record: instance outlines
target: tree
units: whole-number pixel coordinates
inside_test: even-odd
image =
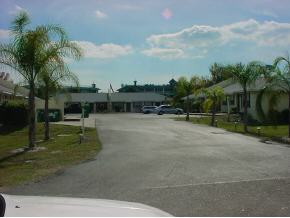
[[[22,11],[15,18],[12,23],[11,30],[13,40],[8,44],[0,44],[0,64],[5,65],[15,70],[23,77],[29,88],[28,108],[29,140],[29,147],[32,148],[35,146],[35,95],[35,81],[44,68],[51,62],[59,63],[63,62],[61,57],[65,57],[67,54],[72,53],[76,56],[81,57],[80,49],[72,49],[72,47],[77,48],[77,45],[69,41],[63,29],[56,25],[44,25],[38,26],[33,29],[28,29],[28,25],[30,22],[29,16],[26,12]]]
[[[54,94],[58,91],[63,89],[63,82],[71,81],[74,82],[78,87],[78,79],[76,75],[72,72],[69,69],[64,63],[60,64],[58,63],[54,65],[50,64],[42,70],[43,71],[38,78],[38,88],[43,92],[39,94],[41,94],[45,101],[44,113],[45,129],[44,136],[44,140],[48,140],[50,138],[49,127],[49,97]]]
[[[243,92],[243,116],[244,130],[247,134],[248,130],[248,86],[254,83],[261,74],[261,65],[259,62],[253,61],[246,65],[239,63],[228,67],[232,75],[233,80],[240,84],[242,88]]]
[[[212,113],[211,120],[211,126],[214,126],[216,112],[217,110],[217,105],[221,102],[225,95],[223,89],[219,86],[214,86],[216,87],[205,89],[204,91],[206,98],[205,102],[204,103],[205,110],[208,111],[210,108]]]
[[[177,96],[182,96],[182,97],[186,96],[186,121],[189,121],[190,103],[190,95],[193,94],[197,94],[198,90],[202,87],[202,84],[200,79],[198,76],[194,76],[189,80],[188,81],[186,77],[180,77],[177,82],[176,86],[176,90]]]
[[[273,67],[274,65],[274,70],[270,71],[267,76],[268,85],[269,87],[279,89],[277,90],[281,92],[288,95],[288,136],[290,139],[290,62],[289,55],[288,55],[284,57],[282,56],[278,57],[274,60]]]
[[[228,69],[228,68],[223,66],[222,64],[215,63],[210,66],[209,70],[211,74],[211,76],[212,84],[216,84],[225,80],[231,78],[231,73]]]

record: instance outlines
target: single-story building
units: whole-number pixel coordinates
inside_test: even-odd
[[[28,89],[15,84],[12,81],[0,79],[0,103],[11,100],[22,99],[28,100],[29,93]],[[61,114],[61,118],[63,121],[64,109],[64,104],[62,100],[60,99],[55,98],[51,98],[50,100],[49,98],[49,109],[56,109],[60,110]],[[44,100],[37,97],[35,97],[35,108],[36,112],[40,109],[44,109],[45,102]]]
[[[154,105],[158,106],[167,102],[171,99],[163,95],[155,93],[148,93],[150,92],[140,93],[136,92],[132,93],[127,92],[125,93],[116,92],[112,93],[70,93],[69,95],[61,94],[57,96],[59,99],[63,99],[65,103],[65,113],[80,113],[81,109],[81,103],[90,103],[90,108],[93,113],[110,111],[115,112],[140,112],[142,107],[145,105],[149,106]]]
[[[28,98],[29,90],[20,86],[18,86],[11,81],[0,78],[0,103],[8,100]]]
[[[226,112],[230,111],[243,112],[243,90],[240,84],[236,83],[237,82],[232,82],[232,83],[223,88],[225,94],[227,98],[222,102],[221,107],[221,111]],[[247,97],[248,101],[248,112],[254,119],[258,120],[260,119],[258,115],[257,108],[257,100],[258,96],[262,89],[264,89],[266,85],[266,82],[264,78],[259,78],[252,84],[247,87],[248,95]],[[288,109],[288,95],[284,94],[280,96],[274,108],[275,110],[280,112],[284,110]],[[269,103],[269,95],[265,94],[261,100],[261,105],[263,110],[265,114],[268,114],[270,106]]]
[[[210,89],[219,86],[223,89],[226,97],[222,102],[219,108],[220,112],[229,113],[227,112],[243,113],[243,89],[239,83],[235,82],[231,79],[228,79],[212,86],[207,88]],[[258,78],[255,82],[247,87],[248,95],[248,113],[253,119],[260,120],[257,110],[257,99],[261,90],[265,88],[266,82],[264,78]],[[274,108],[276,111],[281,112],[284,110],[288,109],[288,95],[284,94],[280,96]],[[263,112],[267,115],[270,107],[269,102],[269,95],[265,94],[261,100],[261,105]],[[205,98],[203,93],[196,95],[191,95],[188,97],[192,100],[199,98]],[[184,97],[183,100],[186,100],[186,97]]]

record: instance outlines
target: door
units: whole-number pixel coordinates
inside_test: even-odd
[[[126,103],[126,112],[131,112],[131,103]]]

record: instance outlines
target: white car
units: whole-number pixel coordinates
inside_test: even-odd
[[[130,216],[139,217],[154,217],[173,216],[158,209],[138,203],[134,203],[119,201],[95,199],[82,198],[52,197],[21,196],[7,195],[0,195],[0,216],[17,217],[24,217],[28,216],[35,217],[50,217],[48,216],[56,217],[88,217],[92,216],[97,217],[132,217]]]

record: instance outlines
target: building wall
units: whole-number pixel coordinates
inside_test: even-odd
[[[61,120],[65,119],[64,118],[64,101],[61,99],[57,99],[57,100],[53,98],[52,98],[50,99],[49,100],[49,109],[59,109],[61,112]],[[41,99],[36,99],[35,103],[35,107],[36,111],[40,109],[44,109],[45,103],[45,101]]]
[[[258,95],[258,92],[250,92],[250,107],[248,107],[248,112],[254,119],[259,120],[259,117],[257,113],[256,107],[256,103]],[[286,94],[282,94],[284,95],[279,96],[278,102],[276,107],[274,109],[280,112],[286,109],[288,109],[288,97]],[[269,96],[265,95],[264,95],[262,99],[262,107],[264,111],[265,115],[266,113],[266,116],[269,110]],[[238,94],[234,94],[235,102],[234,104],[230,104],[230,111],[238,106]],[[221,112],[223,112],[227,113],[228,109],[227,110],[227,105],[222,104],[221,107]],[[242,96],[241,94],[239,99],[240,101],[239,106],[240,104],[240,108],[238,108],[240,112],[243,112],[242,101]]]

